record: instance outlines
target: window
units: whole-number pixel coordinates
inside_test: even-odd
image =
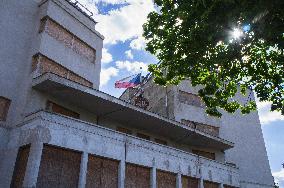
[[[30,145],[26,145],[28,146],[23,146],[19,148],[15,165],[11,185],[10,187],[13,188],[19,188],[23,186],[23,183],[25,175],[26,168],[28,160],[30,149]]]
[[[206,181],[204,181],[204,188],[219,188],[219,184],[214,182]]]
[[[118,186],[118,170],[119,162],[117,161],[104,158],[97,157],[93,155],[89,155],[88,164],[87,176],[86,181],[86,188],[94,188],[92,187],[99,188],[117,188]]]
[[[191,121],[183,119],[182,118],[181,123],[182,123],[194,129],[196,129],[203,132],[208,134],[214,136],[218,137],[219,135],[219,127],[217,127],[201,123]]]
[[[137,137],[147,140],[150,140],[150,136],[140,133],[137,133]]]
[[[117,127],[116,130],[123,133],[131,135],[132,133],[133,132],[129,129],[122,127]]]
[[[47,104],[47,110],[48,110],[55,113],[61,114],[67,116],[68,116],[79,119],[80,118],[80,114],[79,114],[68,109],[54,103],[50,101],[48,101]]]
[[[215,153],[208,152],[204,151],[196,150],[192,150],[192,153],[200,156],[214,160],[215,160]]]
[[[38,176],[37,187],[43,188],[58,187],[62,187],[75,188],[78,186],[80,169],[81,157],[81,153],[75,151],[48,145],[44,145],[43,149],[41,162]]]
[[[198,188],[199,184],[199,180],[196,178],[186,176],[182,176],[182,188]]]
[[[47,16],[42,19],[40,24],[39,33],[45,32],[46,33],[50,36],[57,40],[59,42],[65,45],[66,47],[71,49],[78,54],[86,58],[90,61],[94,63],[95,62],[96,54],[96,50],[91,47],[72,33],[70,32],[55,21],[50,18]]]
[[[200,97],[197,95],[190,93],[182,91],[179,91],[178,94],[178,98],[181,103],[183,103],[194,106],[203,108],[204,107],[204,103],[202,102]]]
[[[32,71],[42,75],[46,73],[50,73],[55,74],[59,76],[67,79],[85,86],[88,87],[93,87],[93,83],[84,78],[80,76],[74,72],[66,68],[58,63],[39,53],[39,54],[34,55],[32,61]]]
[[[11,100],[4,97],[0,96],[0,121],[6,121],[7,116],[9,109],[11,101]]]
[[[155,142],[156,142],[163,145],[167,145],[167,141],[162,140],[157,138],[155,138]]]
[[[176,175],[173,173],[157,170],[157,188],[176,188]]]
[[[125,188],[145,188],[150,187],[150,169],[148,168],[132,164],[126,164],[126,173],[125,184]]]

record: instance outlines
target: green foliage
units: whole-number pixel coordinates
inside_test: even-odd
[[[154,0],[158,11],[152,12],[148,16],[148,20],[144,26],[144,36],[147,41],[147,50],[158,57],[160,64],[151,65],[149,69],[155,77],[155,82],[162,85],[177,84],[185,78],[189,78],[193,86],[202,85],[203,87],[199,91],[199,95],[203,100],[207,107],[206,112],[211,115],[221,117],[221,108],[231,113],[239,109],[245,114],[250,112],[256,109],[256,104],[250,100],[252,93],[249,91],[253,89],[260,101],[268,101],[272,102],[271,110],[281,111],[284,115],[284,39],[284,0],[279,0],[190,0]],[[249,98],[246,103],[241,103],[232,99],[236,95],[238,91]],[[242,36],[237,37],[238,34]]]

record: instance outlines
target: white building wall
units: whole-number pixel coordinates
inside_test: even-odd
[[[175,114],[176,120],[186,119],[220,127],[220,137],[234,143],[234,148],[230,149],[225,152],[225,161],[229,163],[235,163],[240,169],[240,175],[241,187],[249,188],[250,187],[254,188],[267,187],[272,187],[274,181],[271,172],[268,159],[258,114],[257,112],[253,112],[247,115],[243,115],[239,112],[232,114],[225,113],[224,111],[221,119],[208,116],[202,108],[192,106],[180,103],[176,98],[177,103],[175,110]],[[190,93],[197,94],[198,88],[192,88],[189,81],[183,81],[178,87],[178,89]],[[236,98],[244,104],[248,99],[248,97],[237,94]],[[251,96],[253,101],[255,99]]]
[[[22,121],[26,115],[44,108],[46,96],[32,90],[31,86],[32,76],[31,71],[32,57],[39,52],[88,80],[93,82],[95,90],[99,88],[99,83],[101,67],[101,61],[103,42],[104,37],[95,30],[95,23],[69,4],[64,0],[50,0],[46,1],[32,0],[21,1],[15,0],[2,0],[0,3],[0,14],[1,18],[0,25],[0,63],[0,96],[11,99],[11,104],[6,122],[0,122],[0,126],[12,126]],[[92,63],[80,56],[51,37],[44,33],[39,34],[40,20],[47,15],[56,21],[87,44],[96,50],[96,61]]]

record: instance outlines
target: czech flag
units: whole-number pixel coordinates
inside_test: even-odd
[[[134,75],[133,75],[125,78],[121,80],[115,82],[115,88],[129,88],[134,87],[140,84],[141,84],[141,73],[138,74]]]

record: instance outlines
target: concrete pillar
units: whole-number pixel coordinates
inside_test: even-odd
[[[125,160],[121,160],[119,166],[119,168],[118,177],[119,175],[118,180],[118,188],[124,188],[125,180],[125,171],[126,165]]]
[[[199,188],[204,188],[204,179],[201,177],[200,176],[199,183]]]
[[[182,178],[181,173],[178,173],[176,177],[176,188],[182,188]]]
[[[156,188],[157,185],[155,184],[157,184],[156,179],[156,170],[157,172],[156,167],[153,167],[151,170],[150,183],[150,187],[152,188]]]
[[[32,143],[31,146],[29,154],[28,161],[26,169],[25,176],[23,184],[23,187],[27,188],[31,188],[36,187],[37,179],[40,165],[41,159],[42,154],[43,144],[42,142],[34,142],[36,143]]]
[[[224,186],[221,182],[221,184],[219,184],[219,188],[224,188]]]
[[[81,157],[80,172],[79,179],[79,183],[78,187],[81,188],[85,188],[86,182],[87,171],[88,161],[88,153],[86,152],[84,152]]]

